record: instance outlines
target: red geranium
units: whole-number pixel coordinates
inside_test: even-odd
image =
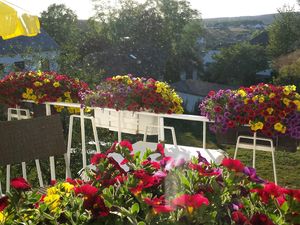
[[[27,190],[31,188],[30,184],[22,177],[20,177],[12,179],[10,184],[11,184],[12,187],[18,190],[23,190],[23,191]]]

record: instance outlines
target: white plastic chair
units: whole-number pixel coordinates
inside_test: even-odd
[[[237,153],[239,148],[245,149],[249,149],[253,150],[253,168],[255,168],[256,156],[256,150],[260,151],[271,152],[272,156],[272,162],[273,166],[274,178],[275,184],[277,184],[276,163],[275,165],[275,148],[272,139],[268,138],[257,137],[257,135],[255,131],[253,135],[253,136],[242,135],[238,136],[234,155],[234,159],[236,159]],[[245,140],[249,140],[253,141],[251,143],[247,142],[245,142]],[[258,141],[261,143],[257,144],[257,142]]]

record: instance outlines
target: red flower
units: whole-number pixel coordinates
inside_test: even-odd
[[[78,186],[83,184],[84,182],[82,180],[76,179],[67,178],[66,181],[67,182],[75,186]]]
[[[282,188],[281,187],[276,185],[273,183],[268,183],[264,185],[263,188],[260,188],[252,189],[251,192],[257,192],[260,197],[263,203],[267,204],[268,203],[270,198],[277,198],[281,196],[284,192]]]
[[[154,212],[157,213],[168,213],[175,210],[174,209],[172,206],[166,204],[164,196],[162,196],[158,198],[156,197],[152,199],[148,198],[146,198],[144,199],[145,203],[153,207]]]
[[[4,210],[8,205],[8,198],[9,197],[5,196],[1,198],[0,199],[0,212]]]
[[[158,143],[157,146],[156,151],[160,153],[163,157],[165,156],[164,149],[164,145],[160,143]]]
[[[172,200],[173,205],[185,208],[187,208],[188,212],[191,213],[192,213],[193,209],[201,207],[203,204],[208,205],[209,205],[209,201],[207,198],[200,194],[188,195],[190,194],[184,194]]]
[[[133,151],[132,145],[128,140],[124,140],[119,143],[122,148],[127,148],[130,150],[128,151]]]
[[[15,178],[11,180],[11,186],[16,189],[19,190],[29,190],[31,187],[29,183],[22,177],[18,177],[20,178]]]
[[[228,158],[224,158],[222,162],[222,165],[226,167],[230,170],[238,172],[242,172],[244,169],[244,165],[238,160],[236,160]]]
[[[75,187],[74,190],[76,194],[82,194],[88,196],[93,196],[97,194],[98,193],[98,189],[95,187],[89,184],[85,184],[79,187]]]
[[[91,159],[91,164],[96,165],[100,163],[101,159],[106,159],[107,156],[104,154],[100,153],[96,153],[96,155],[95,153]]]
[[[268,216],[264,214],[260,213],[257,213],[253,215],[250,221],[250,223],[254,225],[254,224],[257,225],[275,225],[269,217],[268,219]]]
[[[231,215],[233,222],[234,220],[235,224],[239,225],[243,225],[249,223],[249,222],[246,216],[240,211],[234,211],[234,213],[233,211]]]

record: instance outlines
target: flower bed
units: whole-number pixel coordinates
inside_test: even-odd
[[[215,132],[220,131],[224,133],[229,129],[248,124],[251,131],[255,131],[269,137],[288,136],[295,139],[300,139],[300,96],[296,91],[296,86],[276,86],[269,84],[260,84],[256,86],[242,87],[237,90],[221,90],[217,92],[212,91],[200,105],[201,115],[207,116],[211,120],[215,120],[215,123],[211,125],[211,130]]]
[[[87,105],[104,108],[113,108],[117,110],[140,111],[146,111],[158,113],[183,113],[182,100],[176,93],[167,83],[145,78],[132,77],[131,75],[125,75],[123,76],[117,76],[107,79],[98,85],[95,92],[86,96],[85,104]]]
[[[22,100],[30,100],[36,103],[51,102],[73,102],[77,103],[81,100],[81,96],[90,91],[87,84],[77,79],[72,78],[66,75],[62,75],[55,72],[35,72],[31,71],[29,72],[21,72],[11,73],[5,77],[0,81],[0,100],[1,102],[10,106],[20,105]],[[61,111],[63,107],[55,106],[57,111]],[[74,112],[75,109],[69,108],[69,112]]]
[[[181,161],[175,161],[169,157],[165,157],[163,146],[159,143],[155,152],[148,150],[141,159],[138,153],[132,155],[132,146],[127,140],[114,144],[112,148],[105,153],[99,153],[92,156],[91,163],[96,167],[87,174],[90,178],[89,182],[69,179],[65,182],[60,182],[49,188],[46,195],[41,195],[30,190],[30,185],[22,178],[13,179],[11,183],[13,189],[11,194],[0,199],[0,223],[11,224],[18,222],[33,224],[131,224],[139,225],[170,224],[244,224],[255,225],[260,224],[279,225],[300,223],[300,190],[287,189],[263,180],[257,176],[253,168],[244,166],[241,161],[225,158],[220,166],[210,164],[200,156],[189,162]],[[125,158],[121,164],[125,164],[131,169],[127,173],[108,154],[113,152],[120,154]],[[159,153],[161,156],[159,161],[150,161],[149,156],[154,153]]]

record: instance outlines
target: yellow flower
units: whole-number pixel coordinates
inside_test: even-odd
[[[287,98],[283,98],[283,102],[287,107],[290,103],[290,100]]]
[[[69,193],[74,187],[75,186],[67,182],[63,182],[65,183],[62,183],[62,185],[65,191]]]
[[[237,93],[242,97],[245,97],[247,95],[245,91],[241,89],[240,90],[239,89]]]
[[[267,108],[267,112],[270,114],[272,114],[274,110],[274,109],[270,107],[271,108]]]
[[[26,93],[30,95],[33,94],[33,89],[29,88],[26,88]]]
[[[74,112],[74,108],[72,107],[68,107],[68,110],[70,114],[73,114]]]
[[[258,101],[260,102],[258,103],[263,103],[264,101],[264,97],[262,95],[261,97],[259,97]]]
[[[54,186],[47,189],[47,195],[50,195],[57,194],[59,191],[57,187]]]
[[[42,75],[42,73],[39,69],[39,71],[37,71],[37,75],[40,76]]]
[[[65,93],[64,91],[64,95],[66,98],[70,98],[70,91],[66,91]]]
[[[27,99],[28,99],[28,97],[27,93],[22,93],[22,98]]]
[[[50,83],[50,80],[47,78],[42,81],[45,83]]]
[[[282,133],[285,133],[286,129],[286,127],[282,124],[279,122],[275,124],[274,127],[275,130]]]
[[[252,101],[257,101],[258,100],[258,96],[256,94],[253,98],[252,96]]]
[[[293,103],[297,106],[297,110],[300,111],[300,101],[298,100],[294,100]]]
[[[37,81],[35,83],[34,81],[34,86],[37,87],[39,87],[43,85],[41,82]]]
[[[54,82],[53,85],[55,88],[59,87],[60,85],[60,83],[58,82]]]
[[[51,195],[47,195],[44,199],[45,204],[47,204],[51,212],[55,211],[59,209],[58,207],[60,206],[60,195],[56,194],[49,194]]]
[[[264,124],[262,122],[258,122],[256,123],[250,122],[251,127],[250,125],[251,130],[255,131],[263,129]]]
[[[3,224],[4,224],[5,220],[5,216],[4,216],[3,212],[0,211],[0,223]]]
[[[249,99],[247,98],[244,99],[244,104],[247,105],[249,101]]]
[[[276,94],[272,92],[272,93],[269,94],[269,98],[273,98],[277,95]]]
[[[61,97],[57,98],[56,102],[57,101],[58,102],[62,102],[62,98]]]
[[[36,101],[37,100],[37,96],[35,95],[31,95],[30,99],[31,97],[31,100]]]
[[[61,112],[62,110],[63,108],[64,110],[64,106],[56,106],[55,104],[54,108],[55,108],[57,112]]]

